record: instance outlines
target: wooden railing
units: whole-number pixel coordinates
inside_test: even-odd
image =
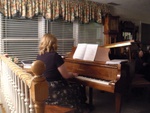
[[[19,66],[13,62],[8,58],[4,56],[0,56],[0,91],[1,103],[4,108],[6,113],[44,113],[45,106],[44,102],[45,100],[48,96],[48,85],[45,79],[41,76],[45,68],[43,63],[39,61],[35,61],[32,66],[32,70],[35,75],[34,76],[27,72]]]

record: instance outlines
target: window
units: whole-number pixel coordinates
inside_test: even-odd
[[[19,61],[24,60],[35,60],[36,56],[37,56],[38,52],[39,39],[46,33],[51,33],[57,37],[58,41],[58,53],[61,55],[65,55],[66,53],[71,51],[72,47],[77,45],[79,43],[97,43],[100,45],[104,44],[103,43],[103,25],[95,23],[94,22],[89,24],[81,24],[76,21],[73,23],[66,22],[61,19],[58,19],[54,21],[45,20],[44,18],[40,17],[38,17],[34,19],[8,19],[4,18],[0,13],[0,49],[0,53],[3,54],[7,53],[10,56],[19,58]]]
[[[78,23],[78,43],[91,43],[96,44],[94,43],[101,45],[103,45],[103,39],[104,35],[103,34],[104,28],[102,24],[94,23],[96,22],[92,22],[88,24],[84,24]]]
[[[73,33],[73,23],[64,22],[63,20],[59,19],[55,21],[49,21],[49,28],[48,26],[49,30],[48,28],[49,33],[51,33],[57,37],[58,41],[58,52],[60,55],[64,55],[68,52],[70,52],[74,44]]]
[[[1,14],[0,16],[1,26],[0,30],[1,34],[0,38],[1,40],[1,53],[3,54],[7,54],[12,57],[16,57],[19,58],[19,61],[25,59],[30,59],[35,60],[37,54],[38,46],[38,18],[32,19],[34,20],[17,19],[10,19],[4,18]]]

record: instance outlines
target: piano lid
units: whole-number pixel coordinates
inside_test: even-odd
[[[109,44],[103,46],[99,46],[97,50],[97,51],[94,61],[102,61],[103,62],[110,61],[109,55],[110,51],[110,48],[120,47],[129,46],[135,41],[133,40],[129,40],[131,41],[126,41],[120,42]],[[71,52],[70,53],[66,55],[66,57],[73,58],[74,53],[76,49],[76,47],[73,47]]]
[[[134,41],[135,40],[130,40],[128,41],[116,42],[117,43],[107,44],[102,47],[109,48],[122,47],[126,46],[130,46]]]
[[[95,55],[95,60],[93,61],[105,61],[105,62],[110,60],[109,55],[109,53],[110,49],[108,48],[101,47],[99,46],[97,50],[96,57]]]

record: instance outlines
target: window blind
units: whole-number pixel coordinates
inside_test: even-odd
[[[58,53],[61,55],[65,55],[68,51],[69,53],[74,45],[73,32],[73,23],[66,22],[60,19],[59,19],[55,21],[49,21],[49,23],[48,32],[51,33],[57,37],[58,43]]]
[[[104,35],[103,34],[104,28],[102,24],[94,23],[96,22],[92,22],[88,24],[84,24],[78,23],[78,26],[79,24],[77,31],[78,29],[78,43],[87,43],[96,44],[103,45],[104,41],[103,43],[104,39]]]
[[[79,43],[97,43],[100,45],[104,44],[103,43],[103,25],[95,23],[85,24],[81,24],[76,21],[72,23],[66,22],[60,19],[58,19],[54,21],[46,20],[42,17],[38,17],[34,19],[8,19],[4,18],[0,13],[0,53],[3,54],[7,54],[12,57],[16,57],[19,58],[19,61],[24,60],[35,60],[36,57],[38,53],[38,47],[40,38],[46,33],[51,33],[57,37],[58,41],[58,53],[61,55],[65,55],[66,53],[71,51],[72,47],[78,44]]]
[[[7,54],[11,57],[16,57],[20,60],[18,61],[25,60],[35,60],[38,50],[38,40],[39,42],[38,35],[38,18],[32,19],[26,20],[28,19],[10,19],[4,18],[1,14],[0,16],[1,26],[0,30],[1,34],[0,38],[1,42],[1,54]]]

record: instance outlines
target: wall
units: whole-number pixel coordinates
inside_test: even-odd
[[[116,16],[120,16],[120,20],[125,21],[132,21],[135,25],[139,27],[138,39],[141,41],[142,40],[147,40],[147,38],[150,38],[149,35],[145,37],[142,33],[143,29],[141,25],[143,24],[141,23],[150,24],[150,14],[148,15],[147,15],[143,13],[144,14],[140,14],[137,12],[131,12],[133,11],[123,9],[116,6],[117,7],[111,7],[111,9],[112,15]],[[150,33],[150,29],[148,29],[144,32],[145,34],[145,32]],[[142,39],[143,38],[145,39]]]

